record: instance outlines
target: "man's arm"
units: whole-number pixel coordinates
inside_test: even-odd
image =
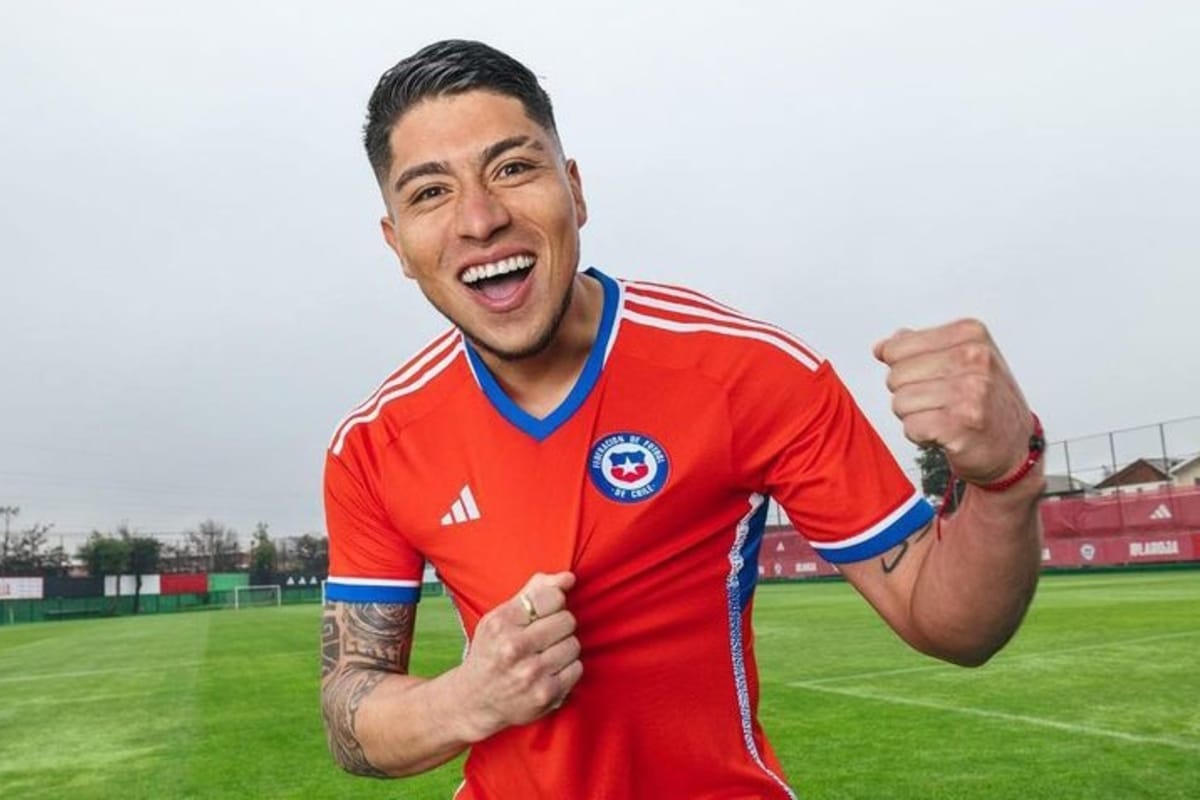
[[[565,595],[575,580],[569,572],[556,575],[535,575],[520,593],[481,618],[464,664],[429,680],[407,674],[415,620],[415,604],[331,603],[326,606],[322,626],[322,708],[331,753],[341,767],[356,774],[375,777],[397,777],[427,771],[451,759],[473,744],[511,725],[526,723],[557,710],[582,674],[573,616],[566,610]]]
[[[893,393],[893,409],[903,423],[906,436],[919,444],[936,443],[945,449],[952,470],[970,484],[955,515],[942,521],[940,536],[935,535],[931,524],[877,559],[842,565],[842,572],[907,643],[928,654],[963,665],[981,665],[1005,644],[1016,630],[1035,592],[1040,564],[1041,534],[1037,503],[1044,487],[1041,463],[1004,492],[989,492],[978,487],[1011,475],[1025,462],[1034,425],[1032,414],[986,328],[972,319],[920,331],[902,331],[875,347],[875,356],[889,367],[888,386]]]

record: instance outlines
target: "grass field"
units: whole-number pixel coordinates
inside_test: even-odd
[[[1007,649],[981,670],[965,670],[939,664],[905,650],[844,583],[761,586],[755,614],[763,691],[761,717],[801,798],[1090,798],[1200,798],[1200,571],[1051,576],[1044,579],[1026,625]],[[318,606],[178,614],[0,627],[0,798],[391,798],[449,798],[459,781],[458,764],[400,784],[340,775],[327,758],[317,707]],[[455,664],[461,653],[461,632],[446,600],[432,597],[422,603],[413,670],[429,674]]]

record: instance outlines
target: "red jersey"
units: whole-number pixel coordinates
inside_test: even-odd
[[[328,452],[325,493],[330,545],[329,600],[416,603],[425,561],[432,562],[453,599],[469,638],[482,615],[513,596],[534,572],[573,571],[578,579],[566,602],[577,620],[584,674],[562,708],[533,723],[510,728],[471,748],[458,798],[794,798],[757,720],[758,684],[750,619],[768,496],[782,504],[796,528],[833,563],[870,559],[894,546],[931,521],[932,510],[905,476],[827,362],[795,337],[685,289],[613,279],[590,269],[606,293],[598,335],[578,381],[562,405],[542,420],[529,416],[506,396],[468,341],[452,329],[425,348],[340,424]]]

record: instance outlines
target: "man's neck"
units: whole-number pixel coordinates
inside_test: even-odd
[[[580,273],[575,276],[570,304],[550,345],[536,356],[515,361],[502,359],[481,348],[478,353],[496,380],[515,404],[533,417],[542,419],[560,405],[570,392],[583,369],[598,334],[604,301],[604,289],[598,280]]]

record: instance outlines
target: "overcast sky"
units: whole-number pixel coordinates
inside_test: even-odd
[[[895,329],[974,315],[986,320],[1054,440],[1200,414],[1200,6],[1194,2],[1037,2],[607,3],[590,9],[570,3],[6,2],[0,8],[0,504],[22,508],[14,524],[51,523],[63,535],[126,523],[145,532],[180,531],[210,516],[246,533],[260,520],[278,535],[324,530],[319,493],[323,452],[335,424],[393,368],[445,326],[399,270],[377,232],[381,204],[359,142],[364,104],[381,71],[433,39],[482,38],[529,64],[553,96],[565,149],[579,161],[591,215],[583,234],[583,260],[614,275],[687,284],[792,330],[831,358],[906,467],[914,455],[893,418],[871,344]],[[1171,427],[1171,450],[1188,449],[1182,424]]]

